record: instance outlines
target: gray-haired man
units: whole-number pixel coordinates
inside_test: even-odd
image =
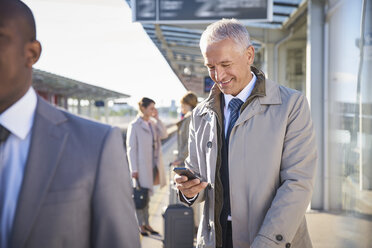
[[[205,201],[204,213],[199,227],[197,247],[249,248],[287,247],[305,248],[312,247],[305,220],[305,212],[311,198],[317,158],[314,133],[308,105],[306,99],[300,92],[286,88],[266,79],[263,73],[252,66],[254,59],[254,51],[246,28],[237,21],[224,19],[208,26],[201,37],[200,46],[210,76],[215,83],[208,98],[195,108],[190,126],[189,147],[189,156],[186,161],[187,166],[202,176],[202,183],[198,179],[187,181],[186,177],[176,176],[175,180],[180,191],[181,200],[190,205]]]

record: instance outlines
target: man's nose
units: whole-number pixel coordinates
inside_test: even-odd
[[[215,77],[217,82],[221,82],[219,81],[223,80],[224,76],[225,76],[225,72],[223,68],[219,67],[217,68],[216,66],[215,73]]]

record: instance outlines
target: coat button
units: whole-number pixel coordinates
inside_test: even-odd
[[[208,148],[212,148],[212,143],[213,142],[209,141],[208,140],[207,145]]]
[[[208,189],[212,190],[213,188],[214,190],[214,185],[215,184],[212,183],[208,184]]]
[[[290,248],[291,246],[290,242],[289,244],[288,242],[286,245],[286,248]]]
[[[277,235],[276,236],[276,240],[278,241],[282,241],[283,240],[283,236],[279,234]]]
[[[207,226],[208,231],[211,231],[212,227],[211,229],[211,226],[209,222]]]

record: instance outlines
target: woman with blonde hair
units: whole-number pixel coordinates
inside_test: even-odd
[[[143,97],[139,103],[139,113],[135,120],[134,120],[129,124],[127,132],[127,153],[129,165],[133,178],[137,181],[142,188],[147,188],[150,196],[153,192],[153,186],[158,184],[162,187],[166,185],[164,166],[162,161],[161,144],[161,140],[166,138],[168,136],[166,128],[159,118],[157,109],[155,107],[155,101],[149,98]],[[140,231],[143,236],[148,236],[148,231],[152,234],[159,234],[149,225],[149,198],[145,207],[145,208],[136,210],[139,227]]]
[[[177,124],[178,129],[177,130],[177,138],[178,152],[177,159],[173,162],[173,166],[183,166],[184,162],[188,155],[188,146],[189,126],[191,119],[191,115],[192,111],[196,106],[198,104],[198,100],[196,94],[190,91],[182,97],[180,102],[181,104],[181,120]],[[201,206],[197,205],[192,206],[194,214],[194,219],[195,231],[197,231],[200,218],[200,207]]]
[[[173,162],[173,165],[179,165],[183,164],[184,161],[188,155],[188,144],[189,126],[191,119],[191,113],[198,103],[197,97],[195,93],[188,91],[182,98],[180,102],[181,102],[181,119],[177,124],[178,129],[177,133],[178,153],[176,161]]]

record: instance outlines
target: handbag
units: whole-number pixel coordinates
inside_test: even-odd
[[[133,197],[135,204],[136,209],[142,209],[146,207],[148,200],[148,188],[142,188],[138,180],[135,180],[135,186],[133,189]]]

